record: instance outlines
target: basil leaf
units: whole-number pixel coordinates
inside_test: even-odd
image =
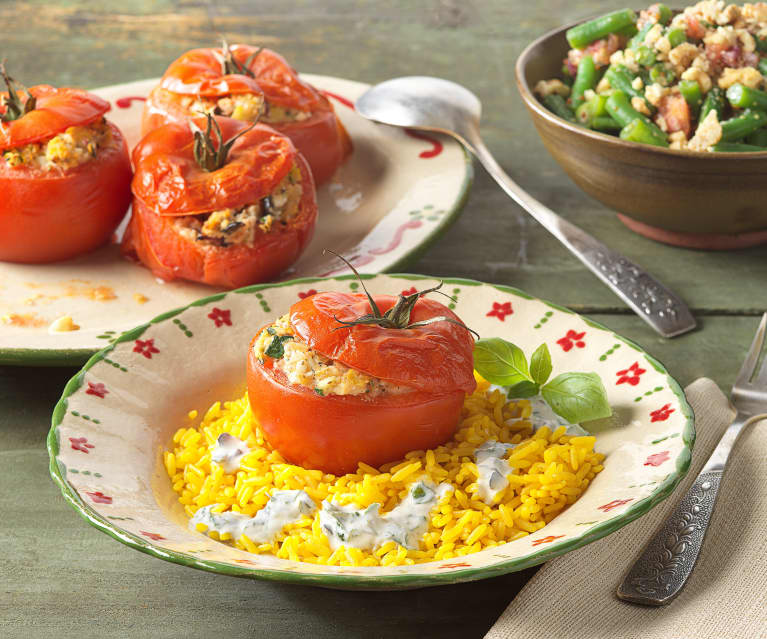
[[[266,355],[275,359],[281,359],[284,355],[284,342],[294,338],[290,335],[279,336],[275,335],[269,345],[265,350]]]
[[[586,373],[572,372],[558,375],[541,389],[542,396],[556,414],[573,424],[607,417],[612,414],[612,410],[607,400],[605,389],[599,376],[594,373]]]
[[[507,393],[507,397],[510,399],[522,399],[532,397],[539,393],[539,386],[537,383],[525,380],[517,383],[510,387]]]
[[[536,384],[541,385],[545,384],[552,372],[552,364],[549,350],[546,344],[542,343],[536,350],[531,357],[530,364],[530,371],[532,378]]]
[[[492,384],[503,386],[512,386],[523,381],[533,381],[530,376],[527,361],[523,351],[515,345],[500,338],[483,338],[474,343],[474,367],[481,376]]]

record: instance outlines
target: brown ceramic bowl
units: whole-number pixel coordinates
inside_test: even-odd
[[[767,153],[710,153],[672,150],[625,141],[617,137],[589,130],[561,119],[546,109],[531,91],[539,80],[560,77],[562,62],[569,48],[565,36],[568,24],[541,37],[524,49],[516,64],[516,76],[518,87],[544,145],[573,181],[587,193],[619,212],[620,219],[632,230],[656,240],[680,246],[707,249],[730,249],[767,243]]]

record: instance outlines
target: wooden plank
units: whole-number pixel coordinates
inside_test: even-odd
[[[53,405],[74,369],[30,369],[2,367],[0,371],[0,462],[5,470],[0,498],[0,583],[4,584],[0,618],[3,636],[29,638],[59,636],[167,637],[216,635],[299,636],[334,639],[341,637],[439,637],[445,639],[482,636],[534,570],[473,583],[405,592],[363,593],[333,591],[236,579],[192,570],[140,554],[90,527],[66,504],[48,475],[44,444]],[[757,325],[754,318],[706,317],[702,331],[670,341],[661,340],[634,317],[593,315],[594,319],[633,339],[666,364],[684,385],[700,375],[707,375],[728,389]]]
[[[460,3],[453,0],[383,3],[367,0],[356,2],[314,0],[290,6],[275,1],[230,3],[130,0],[120,3],[120,13],[112,13],[112,5],[82,0],[63,4],[7,2],[0,9],[4,45],[17,76],[29,81],[95,86],[160,75],[169,61],[190,47],[212,45],[219,37],[263,43],[282,51],[298,69],[374,82],[400,75],[429,74],[450,78],[473,89],[484,101],[483,133],[499,160],[522,185],[548,205],[647,268],[686,299],[696,310],[756,313],[766,307],[767,260],[765,248],[719,253],[675,249],[646,240],[627,231],[610,211],[581,192],[548,156],[524,111],[514,83],[513,65],[521,49],[538,35],[566,21],[624,5],[621,0],[514,4],[503,1]],[[478,170],[474,191],[460,220],[430,252],[408,270],[443,276],[459,276],[515,285],[532,293],[577,308],[625,311],[626,307]]]

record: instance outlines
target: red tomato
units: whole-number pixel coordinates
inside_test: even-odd
[[[691,130],[691,114],[689,106],[687,102],[681,94],[671,94],[663,97],[658,105],[659,112],[665,119],[669,134],[678,131],[683,131],[688,137]]]
[[[686,26],[686,35],[688,39],[695,40],[700,40],[704,38],[706,33],[705,28],[695,16],[685,16]]]
[[[110,122],[112,140],[109,145],[99,150],[97,157],[70,169],[43,170],[23,165],[12,167],[0,158],[0,260],[27,263],[41,263],[66,259],[94,249],[108,241],[130,204],[131,168],[126,144],[119,130]],[[44,142],[72,126],[85,126],[100,118],[109,108],[108,103],[96,96],[77,89],[66,88],[58,89],[45,85],[33,87],[29,90],[37,99],[36,108],[16,120],[0,124],[0,152],[34,143]],[[0,113],[6,109],[0,105]]]
[[[132,217],[123,241],[123,253],[138,258],[158,276],[167,280],[179,278],[232,288],[272,279],[296,260],[311,239],[317,215],[316,195],[309,167],[288,139],[265,125],[258,125],[238,138],[229,152],[227,163],[220,169],[208,172],[198,167],[193,154],[193,135],[188,125],[170,124],[154,131],[144,138],[134,150],[133,157],[136,172],[133,182],[134,203]],[[280,225],[268,232],[257,234],[254,246],[238,245],[220,246],[198,242],[181,234],[174,223],[174,217],[201,214],[228,208],[238,208],[258,201],[271,193],[295,164],[302,175],[302,194],[298,215],[285,226]],[[247,123],[217,117],[225,141],[248,127]]]
[[[172,63],[163,77],[159,86],[150,93],[145,103],[142,121],[143,134],[169,122],[182,122],[193,115],[189,107],[189,96],[215,98],[244,93],[263,94],[268,104],[312,113],[306,120],[268,123],[272,127],[288,136],[308,161],[317,184],[327,181],[352,150],[351,141],[345,129],[336,116],[332,104],[315,88],[301,80],[297,74],[279,54],[264,48],[251,63],[250,68],[256,78],[241,74],[224,74],[220,60],[221,49],[192,49]],[[234,45],[229,48],[234,58],[243,65],[257,49],[246,45]]]
[[[472,354],[473,340],[465,328],[443,321],[412,329],[392,329],[368,325],[335,329],[341,326],[332,316],[347,320],[371,311],[364,294],[320,293],[295,303],[290,312],[290,322],[297,336],[323,355],[375,377],[411,387],[412,391],[373,395],[319,395],[311,388],[289,383],[283,372],[274,366],[275,360],[267,356],[262,364],[256,356],[251,342],[247,364],[247,383],[251,408],[269,443],[292,463],[337,474],[355,471],[359,461],[375,466],[399,459],[408,451],[434,448],[451,437],[459,421],[464,398],[475,389]],[[411,323],[443,315],[460,322],[450,310],[436,301],[420,298],[411,315]],[[378,295],[375,300],[383,313],[393,305],[395,297]]]

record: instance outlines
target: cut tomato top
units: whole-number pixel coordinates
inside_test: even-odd
[[[288,138],[265,125],[258,124],[237,139],[229,152],[226,164],[220,169],[208,172],[199,167],[194,157],[194,136],[188,124],[167,124],[149,133],[132,152],[135,173],[132,185],[133,195],[160,215],[175,216],[200,214],[227,208],[237,208],[254,202],[269,195],[295,164],[296,149]],[[251,124],[217,116],[217,119],[225,142]],[[195,121],[204,131],[206,124],[201,119]]]
[[[0,122],[0,151],[42,141],[52,137],[73,126],[84,126],[98,119],[110,109],[108,102],[95,95],[83,90],[71,88],[57,88],[47,85],[32,86],[29,91],[36,99],[36,105],[34,109],[16,120],[8,122]],[[6,107],[0,103],[0,113],[5,113]],[[0,96],[7,97],[8,92],[1,92]],[[19,93],[19,97],[26,97],[26,94]]]
[[[372,325],[343,326],[336,320],[351,321],[371,312],[371,307],[365,295],[339,292],[325,292],[303,299],[290,308],[290,322],[297,336],[314,349],[325,356],[374,377],[416,389],[437,394],[460,390],[470,394],[476,387],[473,371],[473,340],[467,328],[445,321],[440,321],[425,326],[408,329],[393,329]],[[442,303],[421,297],[415,304],[410,317],[412,323],[442,316],[460,322],[459,318]],[[395,304],[397,297],[380,295],[373,297],[381,312],[385,312]]]
[[[250,93],[263,94],[268,101],[274,104],[306,111],[327,110],[330,106],[326,99],[314,88],[301,80],[296,72],[282,56],[268,49],[262,49],[248,66],[256,77],[240,74],[224,74],[221,61],[222,48],[205,48],[190,50],[172,63],[163,76],[160,87],[175,93],[208,97],[221,97],[232,94]],[[248,45],[231,45],[230,49],[231,55],[242,66],[259,49]]]

